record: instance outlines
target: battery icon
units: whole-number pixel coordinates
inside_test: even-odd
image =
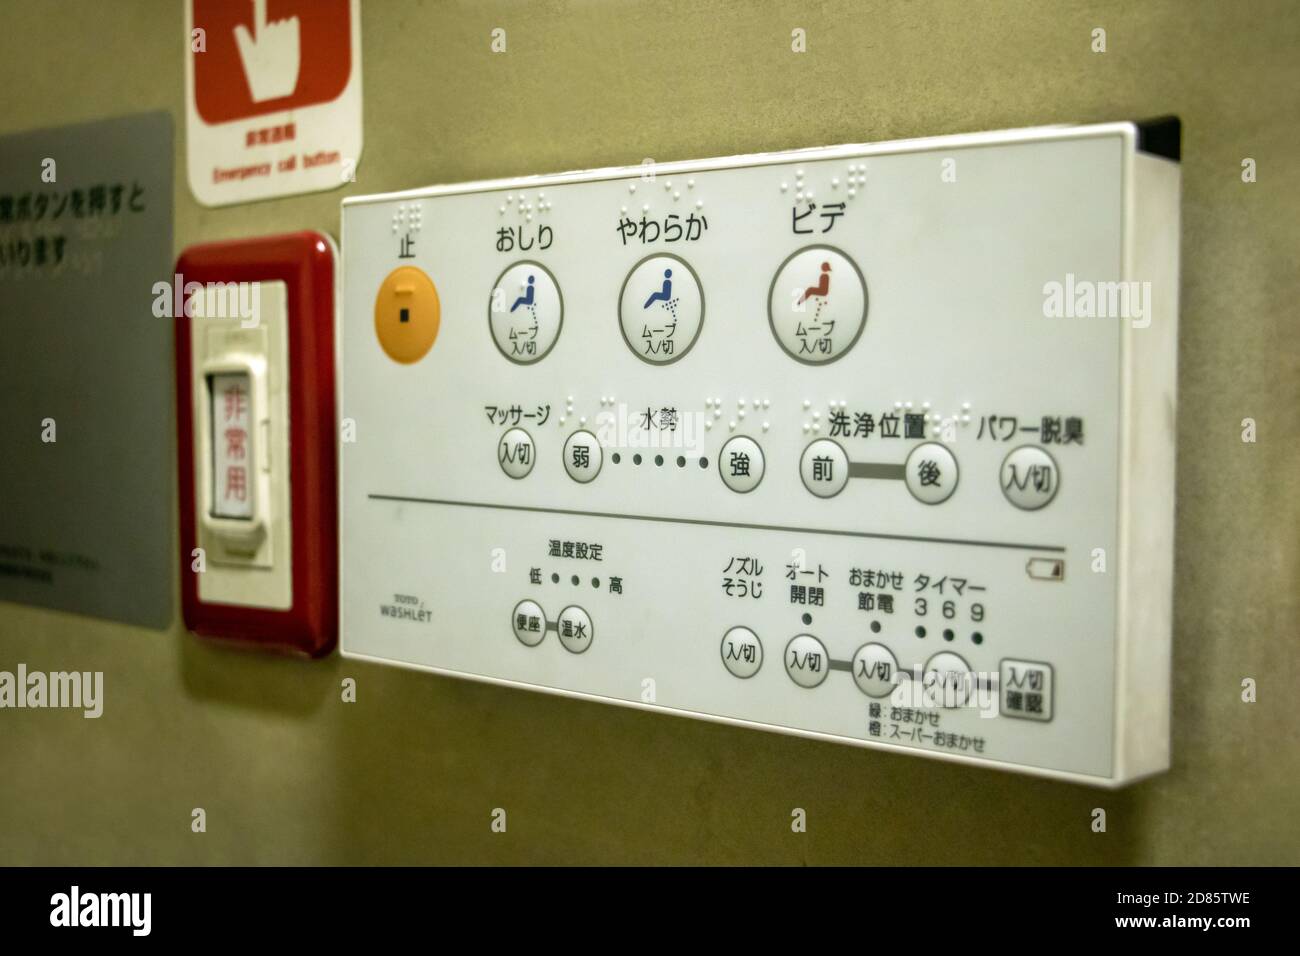
[[[1063,581],[1065,568],[1063,559],[1035,557],[1028,560],[1026,567],[1028,575],[1031,579],[1057,581]]]

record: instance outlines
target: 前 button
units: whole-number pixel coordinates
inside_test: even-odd
[[[840,358],[850,350],[862,333],[867,313],[867,295],[865,281],[856,264],[841,252],[829,246],[811,246],[792,254],[778,269],[769,292],[769,320],[774,335],[781,346],[793,359],[810,364],[823,364]]]
[[[504,472],[512,478],[523,478],[531,472],[535,461],[535,449],[532,438],[527,431],[521,428],[511,428],[502,435],[498,448],[498,460]]]
[[[559,335],[563,319],[563,301],[558,285],[550,272],[538,263],[525,260],[508,267],[498,279],[491,293],[488,312],[491,334],[498,349],[507,359],[520,364],[530,364],[543,358],[553,347]]]
[[[620,296],[620,323],[623,336],[629,348],[640,358],[652,364],[668,364],[686,356],[699,334],[704,316],[704,300],[698,277],[685,261],[671,255],[652,255],[635,265],[625,280]]]
[[[1044,450],[1035,446],[1022,446],[1010,452],[1003,462],[1000,472],[1000,484],[1005,497],[1015,506],[1024,510],[1038,510],[1052,501],[1059,487],[1059,471],[1053,458]]]
[[[800,472],[803,483],[810,492],[821,498],[830,498],[842,491],[849,479],[849,460],[842,446],[830,439],[819,439],[810,443],[803,452],[800,463]]]
[[[759,485],[763,477],[765,465],[762,449],[755,441],[747,436],[735,436],[725,443],[718,457],[718,468],[723,481],[732,490],[739,493],[748,493]]]
[[[573,480],[584,484],[593,480],[600,471],[603,458],[602,449],[596,436],[589,431],[582,430],[573,433],[566,441],[563,450],[564,466],[568,474]]]

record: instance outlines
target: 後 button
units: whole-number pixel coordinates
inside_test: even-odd
[[[667,364],[684,357],[694,344],[703,325],[704,301],[698,277],[686,262],[674,256],[659,254],[645,258],[632,269],[624,281],[619,304],[621,330],[628,347],[640,358],[652,364]]]
[[[910,454],[905,465],[905,481],[908,489],[917,500],[927,504],[938,504],[948,499],[955,490],[958,480],[958,467],[954,456],[946,447],[937,443],[929,442],[917,446]]]
[[[769,319],[773,333],[781,347],[794,359],[808,364],[823,364],[840,358],[852,348],[864,328],[867,311],[867,295],[865,281],[855,263],[838,250],[828,246],[810,246],[791,255],[778,269],[769,292]]]
[[[589,648],[594,637],[594,629],[590,618],[585,610],[574,605],[565,608],[561,611],[557,621],[557,631],[561,644],[572,653],[581,654]]]
[[[498,458],[503,471],[512,478],[518,479],[527,476],[532,470],[535,460],[535,449],[532,438],[526,430],[517,427],[507,430],[501,437],[498,449]]]
[[[1000,712],[1003,716],[1040,721],[1050,721],[1053,713],[1053,669],[1049,663],[1005,659],[1001,661],[999,678]]]
[[[512,613],[512,628],[515,636],[523,644],[530,647],[537,646],[544,639],[547,629],[547,620],[544,612],[538,604],[531,600],[523,600],[516,605]]]
[[[966,661],[957,654],[945,651],[934,654],[925,665],[922,682],[924,691],[931,705],[949,708],[965,706],[974,688],[975,677]]]
[[[392,271],[382,283],[376,296],[374,308],[374,322],[377,338],[384,352],[393,360],[405,364],[415,363],[428,352],[437,337],[440,323],[440,302],[435,285],[426,273],[414,266],[402,266]]]
[[[589,431],[580,430],[569,436],[565,443],[563,450],[564,465],[569,476],[579,483],[588,483],[596,477],[601,468],[603,457],[602,449],[596,436]]]
[[[830,661],[824,645],[814,636],[805,634],[796,636],[788,644],[785,653],[785,666],[788,674],[795,683],[802,687],[813,688],[821,684],[828,674]]]
[[[888,648],[878,643],[868,643],[858,650],[852,661],[852,674],[855,682],[860,690],[869,697],[880,698],[889,696],[898,682],[898,667],[896,658]]]
[[[817,439],[809,444],[803,452],[800,463],[800,472],[803,483],[810,492],[821,498],[830,498],[842,491],[849,478],[849,463],[847,455],[841,445],[831,439]]]
[[[765,464],[762,449],[755,441],[747,436],[734,436],[725,443],[718,457],[718,465],[720,474],[726,486],[737,493],[748,493],[759,485],[763,477]]]
[[[499,277],[490,296],[488,314],[491,333],[498,349],[507,359],[520,364],[530,364],[543,358],[555,344],[561,329],[563,318],[563,301],[558,285],[550,272],[537,262],[525,261],[510,266]]]
[[[1015,506],[1024,510],[1038,510],[1052,501],[1059,487],[1059,471],[1053,458],[1044,450],[1035,446],[1022,446],[1011,451],[1003,461],[1000,471],[1000,484],[1005,497]]]
[[[755,633],[747,627],[737,626],[727,631],[724,635],[721,646],[721,656],[726,669],[735,677],[744,679],[751,677],[758,672],[762,665],[763,653],[761,642]]]

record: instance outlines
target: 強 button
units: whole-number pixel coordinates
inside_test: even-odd
[[[629,348],[641,359],[652,364],[668,364],[684,357],[696,341],[702,326],[704,311],[704,300],[698,277],[685,261],[675,256],[660,254],[647,257],[635,265],[626,277],[620,295],[620,323],[622,334]]]
[[[866,283],[856,264],[839,250],[829,246],[810,246],[791,255],[778,269],[769,291],[769,319],[773,333],[781,347],[794,359],[809,364],[822,364],[836,360],[848,352],[860,337],[865,324],[867,309]]]
[[[385,279],[377,292],[374,308],[374,322],[377,338],[384,352],[393,360],[405,364],[414,363],[423,357],[432,346],[437,336],[440,324],[440,301],[435,285],[424,271],[414,266],[402,266],[392,271]]]
[[[815,637],[808,634],[795,636],[788,644],[785,653],[785,667],[790,678],[798,685],[805,688],[815,688],[823,682],[829,672],[830,661],[824,645]]]
[[[1059,487],[1059,470],[1053,458],[1044,450],[1036,446],[1022,446],[1011,451],[1003,461],[1000,471],[1000,485],[1007,500],[1022,510],[1036,510],[1045,506],[1053,500]]]
[[[587,483],[593,480],[600,471],[603,459],[603,455],[599,440],[591,431],[581,430],[571,434],[565,443],[563,450],[564,467],[571,478],[580,483]]]
[[[852,673],[854,681],[860,690],[869,697],[880,698],[890,696],[898,682],[898,667],[896,658],[888,648],[878,643],[869,643],[859,648],[852,661]]]
[[[913,448],[905,464],[905,482],[909,491],[917,500],[927,504],[938,504],[948,499],[956,489],[958,478],[958,468],[955,458],[946,446],[938,443],[928,442]]]
[[[841,492],[849,479],[849,460],[842,446],[830,439],[816,439],[808,445],[801,456],[800,473],[803,483],[810,492],[821,498],[830,498]]]
[[[531,364],[545,357],[557,341],[563,321],[563,302],[559,287],[552,274],[543,266],[531,260],[512,264],[499,277],[490,296],[488,314],[492,337],[501,354],[511,361],[520,364]]]
[[[581,654],[589,648],[594,637],[594,629],[590,618],[586,611],[574,604],[562,610],[557,620],[557,631],[561,644],[572,653]]]
[[[516,605],[512,613],[512,630],[519,641],[529,647],[537,646],[544,639],[547,629],[547,622],[544,610],[533,600],[523,600]]]
[[[734,436],[724,444],[718,457],[718,468],[723,481],[732,490],[739,493],[747,493],[755,489],[760,483],[763,477],[765,465],[762,449],[755,441],[747,436]]]
[[[528,475],[532,470],[535,460],[535,449],[532,438],[526,430],[516,427],[508,430],[501,437],[498,448],[498,457],[502,470],[512,478],[519,479]]]
[[[730,629],[724,634],[721,646],[721,655],[725,667],[735,677],[745,679],[753,676],[762,667],[763,653],[761,642],[755,633],[747,627],[737,626]]]

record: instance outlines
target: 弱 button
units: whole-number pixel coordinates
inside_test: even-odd
[[[830,246],[810,246],[791,255],[778,269],[769,292],[769,320],[774,335],[781,346],[793,359],[810,364],[823,364],[840,358],[850,350],[862,333],[867,313],[866,285],[858,266],[840,251]]]
[[[537,603],[531,600],[523,600],[516,605],[512,613],[512,630],[519,641],[529,647],[537,646],[545,638],[547,623],[545,613]]]
[[[566,441],[563,449],[564,467],[571,478],[580,483],[587,483],[593,480],[600,471],[603,459],[603,454],[599,441],[595,435],[589,431],[582,430],[572,433]]]
[[[562,609],[557,620],[557,631],[561,644],[572,653],[581,654],[589,648],[594,637],[594,629],[589,615],[580,607],[572,605]]]
[[[795,683],[804,688],[814,688],[823,682],[829,672],[830,661],[824,645],[814,635],[802,634],[792,639],[787,646],[785,653],[785,666],[788,674]]]
[[[1000,472],[1000,485],[1007,500],[1022,510],[1038,510],[1052,501],[1059,487],[1059,471],[1053,458],[1044,449],[1034,446],[1022,446],[1011,451],[1003,461]]]
[[[659,254],[642,259],[628,274],[620,294],[620,323],[623,336],[629,348],[640,358],[652,364],[668,364],[685,356],[699,336],[704,314],[704,300],[698,277],[685,261],[675,256]]]
[[[841,492],[849,479],[849,460],[842,446],[830,439],[817,439],[808,445],[801,456],[800,473],[804,485],[813,494],[822,498],[830,498]]]
[[[532,470],[535,460],[535,449],[532,438],[526,430],[517,427],[507,430],[501,437],[498,448],[498,459],[503,470],[508,476],[518,479],[527,476]]]
[[[905,463],[905,482],[909,491],[918,500],[927,504],[938,504],[948,499],[956,489],[958,478],[958,468],[955,458],[946,446],[929,441],[914,448]]]
[[[724,444],[718,457],[718,468],[723,481],[732,490],[739,493],[748,493],[759,485],[763,477],[765,465],[762,449],[755,441],[747,436],[734,436]]]
[[[721,656],[726,669],[736,677],[744,679],[751,677],[761,669],[763,657],[762,645],[756,634],[747,627],[737,626],[728,630],[724,635],[721,647]]]
[[[563,301],[558,285],[550,271],[536,262],[524,261],[510,266],[499,277],[490,296],[488,312],[491,333],[498,350],[508,359],[519,364],[531,364],[545,357],[558,339],[563,319]]]

